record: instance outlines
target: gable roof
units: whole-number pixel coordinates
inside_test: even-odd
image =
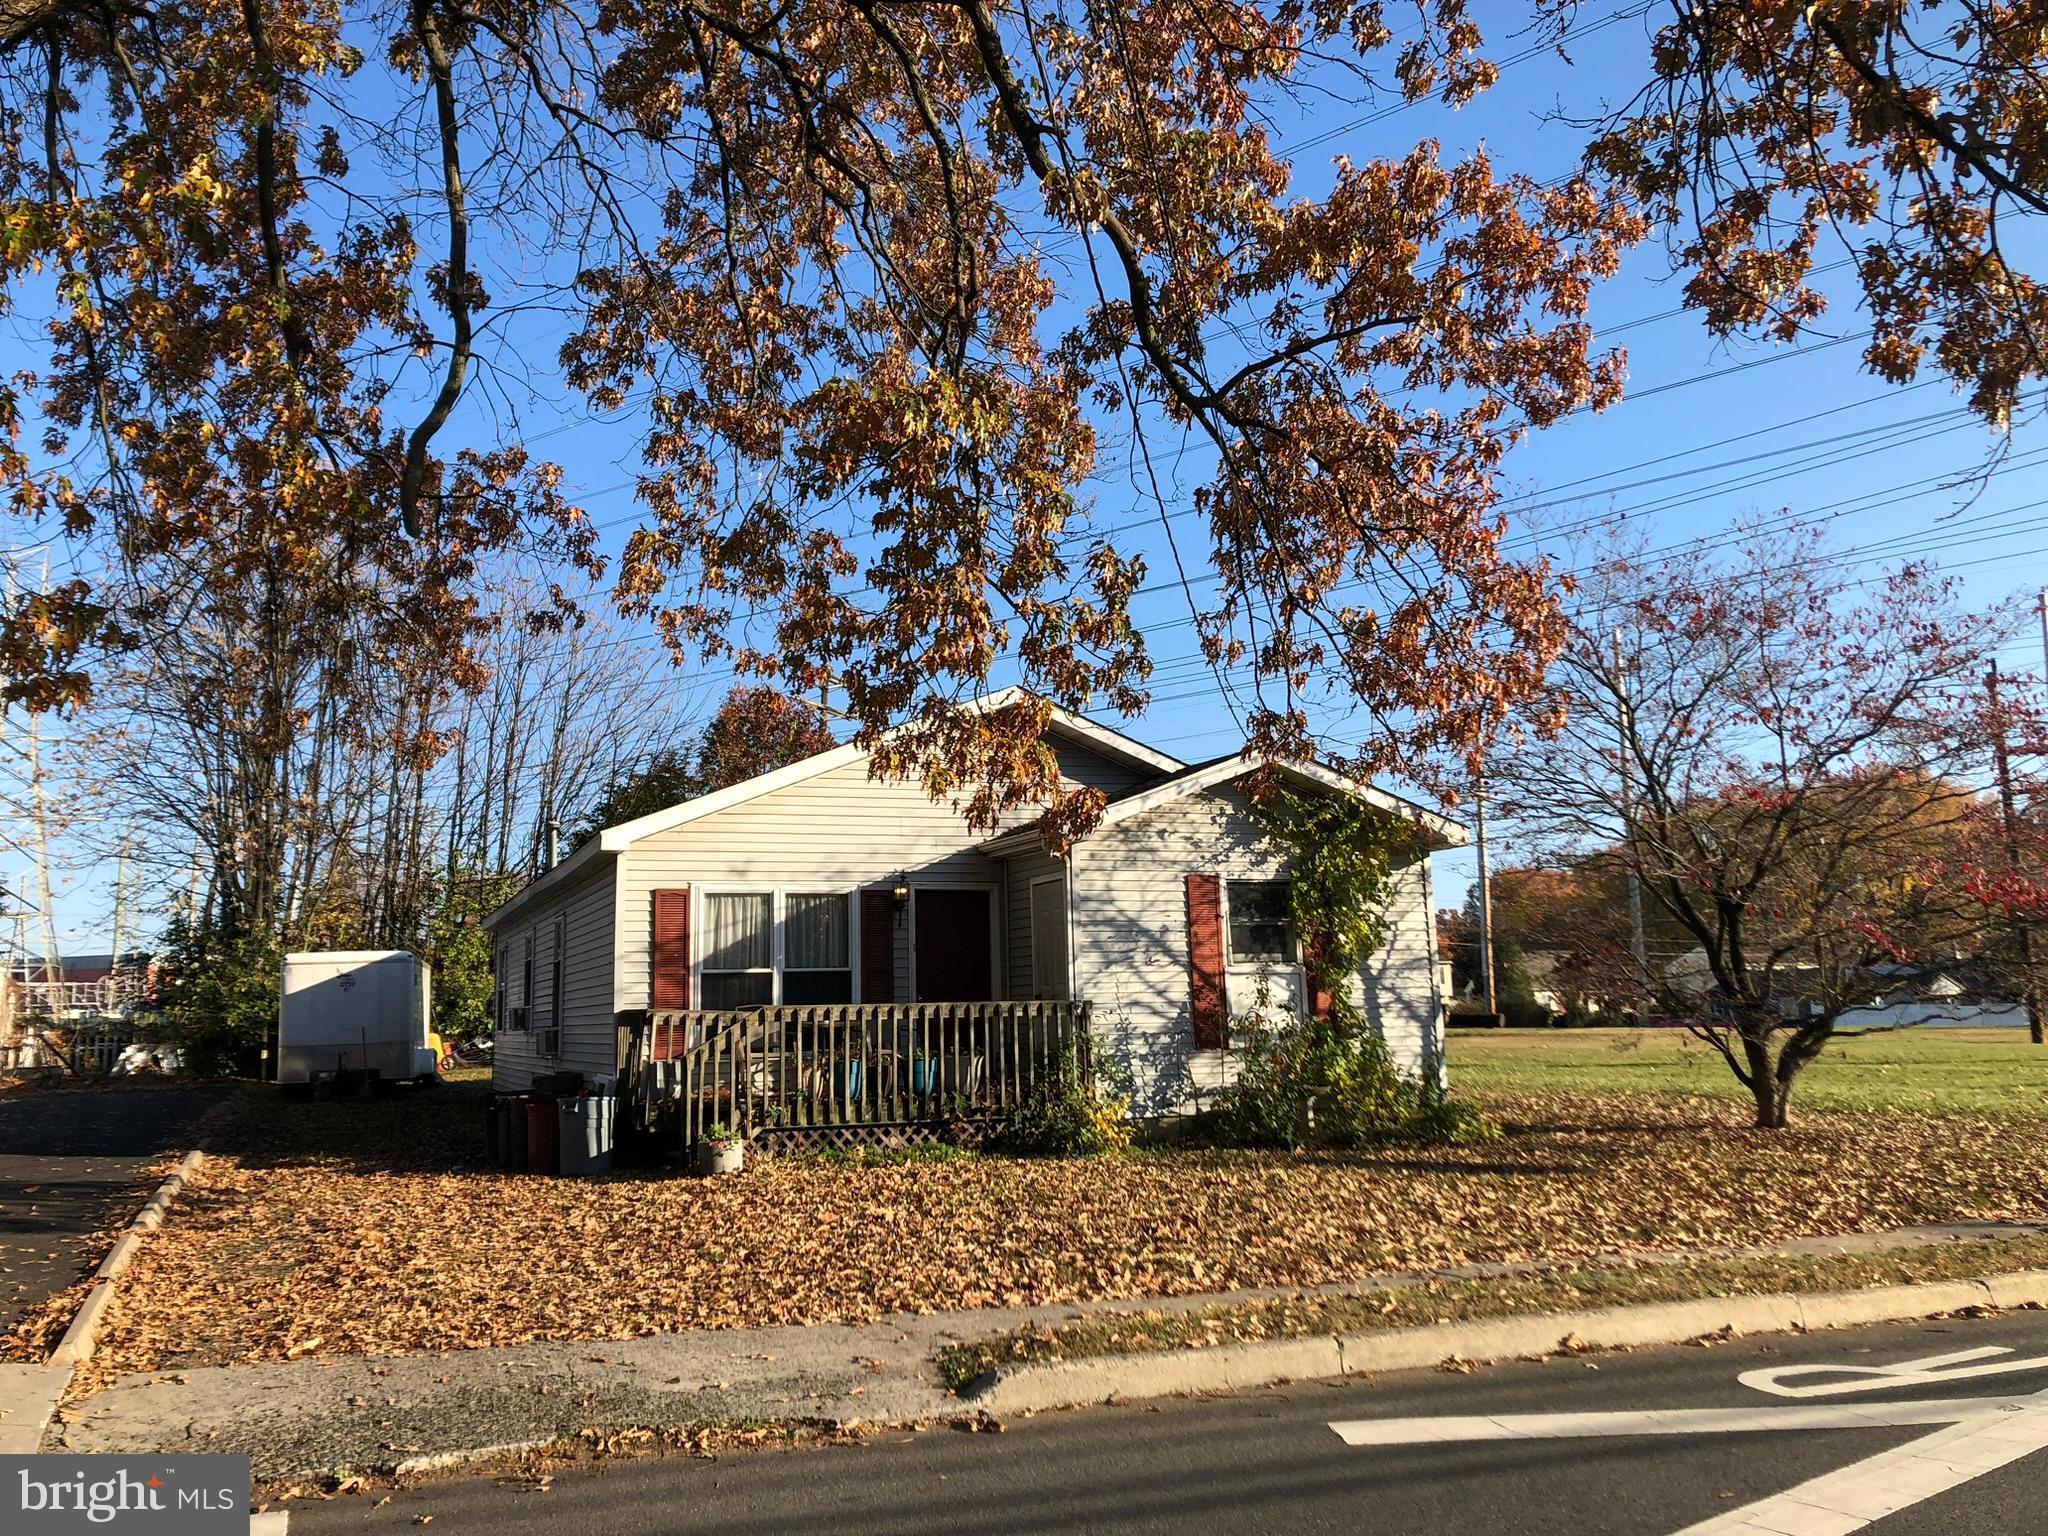
[[[1265,768],[1297,784],[1349,795],[1421,828],[1436,850],[1463,845],[1469,839],[1463,826],[1439,812],[1313,762],[1268,761],[1248,751],[1195,764],[1109,800],[1096,828],[1098,832],[1157,808]],[[1017,851],[1038,835],[1030,826],[1009,831],[980,845],[984,852],[1000,854]]]
[[[618,851],[641,839],[702,818],[819,775],[856,763],[868,757],[867,750],[848,744],[602,831],[599,836],[605,847]],[[1051,732],[1079,741],[1101,754],[1158,773],[1176,773],[1186,766],[1179,760],[1147,746],[1118,731],[1055,705],[1052,709]],[[988,713],[1026,697],[1023,689],[1009,688],[975,699],[967,707]],[[897,726],[888,734],[893,735],[905,729]]]
[[[481,921],[486,929],[504,920],[545,891],[562,890],[599,863],[618,854],[633,843],[867,759],[868,750],[847,743],[727,787],[601,830],[561,863],[539,876]],[[1160,775],[1183,771],[1185,763],[1126,734],[1053,704],[1049,731],[1080,743],[1103,756]],[[989,713],[1030,697],[1023,688],[1010,687],[976,698],[967,707]],[[906,729],[898,725],[890,735]]]

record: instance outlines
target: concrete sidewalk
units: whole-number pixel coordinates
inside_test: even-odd
[[[959,1316],[944,1315],[853,1326],[834,1325],[664,1334],[630,1341],[561,1343],[391,1358],[345,1357],[134,1376],[72,1406],[45,1445],[68,1453],[161,1450],[249,1452],[259,1481],[346,1471],[412,1472],[495,1449],[539,1444],[592,1427],[668,1428],[750,1420],[810,1420],[836,1424],[925,1420],[966,1411],[940,1385],[932,1357],[943,1344],[961,1336]],[[972,1313],[974,1332],[1020,1326],[1038,1313]]]
[[[0,1454],[34,1454],[39,1448],[48,1422],[72,1379],[70,1367],[0,1362]]]
[[[665,1334],[628,1341],[555,1343],[406,1357],[337,1357],[137,1375],[71,1405],[45,1440],[45,1449],[81,1452],[213,1451],[250,1453],[260,1480],[352,1472],[424,1470],[494,1450],[540,1444],[590,1428],[668,1429],[745,1421],[809,1421],[834,1425],[911,1422],[972,1414],[984,1403],[947,1392],[935,1367],[935,1354],[948,1343],[1119,1312],[1183,1312],[1233,1302],[1312,1294],[1367,1294],[1426,1281],[1534,1272],[1525,1266],[1472,1266],[1438,1275],[1386,1275],[1363,1283],[1312,1288],[894,1317],[861,1326],[824,1325]],[[1798,1241],[1748,1253],[1805,1254],[1889,1250],[1964,1239],[2022,1235],[2038,1228],[1970,1224]],[[1146,1357],[1144,1369],[1174,1382],[1161,1391],[1203,1389],[1188,1373],[1202,1356],[1219,1368],[1239,1351],[1198,1351]],[[985,1406],[1014,1412],[1031,1390],[1007,1372]],[[1132,1396],[1145,1395],[1135,1380],[1117,1381],[1118,1363],[1095,1360],[1082,1375]],[[1723,1250],[1692,1255],[1612,1255],[1661,1262],[1730,1255]],[[1458,1352],[1450,1329],[1425,1331]],[[1026,1375],[1064,1376],[1054,1367],[1026,1367]],[[1237,1385],[1246,1380],[1241,1362],[1230,1367]],[[1290,1369],[1278,1375],[1331,1374]]]

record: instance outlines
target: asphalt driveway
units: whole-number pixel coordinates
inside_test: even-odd
[[[0,1333],[12,1327],[31,1308],[92,1272],[108,1247],[110,1231],[127,1222],[153,1189],[162,1160],[190,1149],[202,1115],[225,1091],[211,1086],[22,1091],[0,1097]]]

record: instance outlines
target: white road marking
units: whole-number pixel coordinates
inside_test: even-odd
[[[1955,1424],[1984,1414],[2039,1410],[2039,1400],[2032,1398],[1934,1400],[1862,1405],[1826,1404],[1808,1406],[1677,1409],[1343,1421],[1329,1425],[1348,1445],[1362,1446],[1564,1438],[1602,1438],[1641,1435],[1717,1434]]]
[[[251,1536],[287,1536],[289,1516],[288,1511],[268,1511],[251,1515]]]
[[[1778,1396],[1796,1398],[1828,1396],[1908,1386],[1941,1384],[1954,1380],[2048,1368],[2048,1357],[2017,1359],[1991,1359],[2014,1353],[2009,1347],[1986,1347],[1882,1366],[1851,1364],[1807,1364],[1770,1367],[1741,1373],[1736,1380],[1744,1386]],[[1853,1378],[1791,1387],[1784,1384],[1790,1378],[1816,1375]]]
[[[1650,1410],[1337,1421],[1329,1426],[1347,1445],[1358,1447],[1656,1435],[1725,1434],[1935,1425],[1933,1433],[1676,1532],[1673,1536],[1843,1536],[2048,1447],[2048,1391],[2021,1397],[1953,1398],[1883,1403],[1823,1403],[1768,1407]],[[1854,1365],[1787,1367],[1742,1374],[1742,1384],[1787,1397],[1873,1390],[1872,1384],[1893,1387],[2048,1366],[2048,1359],[1979,1363],[2009,1350],[1981,1349],[1878,1367]],[[1784,1387],[1786,1377],[1823,1373],[1853,1377],[1846,1382]]]
[[[2048,1447],[2048,1409],[2037,1405],[2000,1415],[1977,1416],[1764,1499],[1684,1528],[1677,1536],[1846,1536],[1875,1521],[1917,1504]]]

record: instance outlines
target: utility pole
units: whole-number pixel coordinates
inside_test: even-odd
[[[1995,658],[1989,666],[1986,683],[1993,729],[1993,754],[1998,786],[2008,872],[2016,875],[2021,865],[2016,800],[2012,782],[2006,728],[2000,709],[1998,668]],[[2032,1043],[2048,1043],[2048,1030],[2044,1025],[2036,967],[2033,924],[2015,913],[2011,921],[2021,952],[2023,995]]]
[[[1633,776],[1631,764],[1634,747],[1634,715],[1628,687],[1620,627],[1613,632],[1615,690],[1618,703],[1620,793],[1627,863],[1627,879],[1631,924],[1633,966],[1637,998],[1637,1020],[1639,1027],[1649,1022],[1651,998],[1641,879],[1634,855],[1635,835],[1633,816]]]
[[[1498,1016],[1493,946],[1488,852],[1483,772],[1474,778],[1474,821],[1477,861],[1478,923],[1483,998],[1487,1015]]]

